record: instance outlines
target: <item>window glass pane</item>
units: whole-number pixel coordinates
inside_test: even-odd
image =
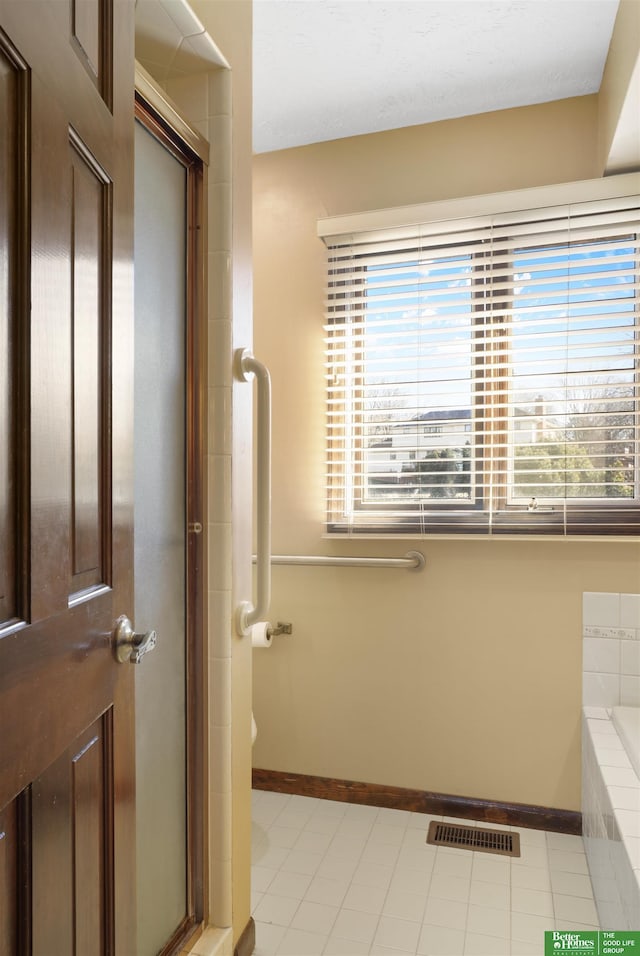
[[[369,266],[366,271],[366,308],[363,324],[364,499],[470,499],[472,486],[470,449],[472,312],[471,282],[472,260],[469,254],[421,257],[398,264]]]
[[[635,332],[634,247],[629,238],[516,251],[513,262],[515,278],[512,325],[512,367],[510,435],[513,461],[512,498],[539,498],[600,499],[633,497],[636,482],[634,447],[634,392]]]

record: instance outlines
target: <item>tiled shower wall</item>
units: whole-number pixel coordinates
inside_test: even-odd
[[[640,594],[626,594],[595,592],[588,592],[583,595],[583,706],[610,707],[619,705],[640,706]]]
[[[640,594],[588,592],[583,595],[583,730],[582,799],[583,836],[600,923],[605,930],[640,929],[640,783],[609,716],[609,709],[618,705],[640,706]]]

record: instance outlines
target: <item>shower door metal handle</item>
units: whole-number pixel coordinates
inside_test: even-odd
[[[157,634],[155,630],[144,633],[135,633],[130,620],[125,616],[121,616],[116,623],[112,643],[114,655],[119,662],[136,664],[140,663],[144,655],[155,648],[157,641]]]
[[[241,602],[236,611],[236,629],[241,636],[247,635],[252,625],[266,618],[269,610],[271,591],[271,381],[269,372],[265,365],[256,359],[249,349],[238,349],[234,356],[234,372],[237,380],[247,382],[252,373],[255,377],[257,388],[257,496],[256,519],[257,524],[256,573],[256,588],[257,592],[255,605],[248,601]]]

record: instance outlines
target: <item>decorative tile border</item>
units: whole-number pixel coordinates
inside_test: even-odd
[[[640,629],[632,628],[604,627],[585,624],[583,628],[583,637],[593,637],[607,639],[632,640],[640,640]]]

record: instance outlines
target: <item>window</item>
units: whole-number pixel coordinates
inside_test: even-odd
[[[330,239],[327,325],[328,437],[328,526],[330,531],[423,533],[640,534],[639,392],[640,388],[640,199],[636,194],[538,210],[425,222],[420,225],[335,236]]]

